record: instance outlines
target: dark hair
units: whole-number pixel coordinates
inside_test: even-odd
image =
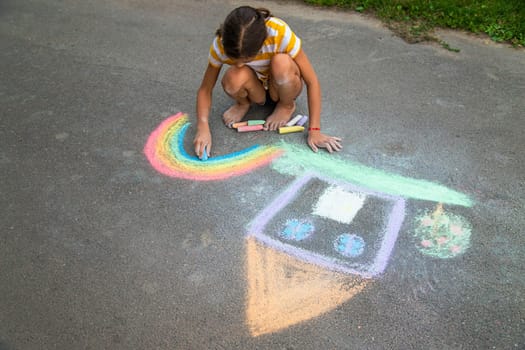
[[[233,59],[248,58],[255,56],[260,49],[267,36],[265,20],[272,16],[269,10],[262,8],[255,8],[248,6],[242,6],[235,9],[228,15],[223,23],[216,33],[221,39],[227,56]]]

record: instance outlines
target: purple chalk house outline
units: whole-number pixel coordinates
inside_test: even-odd
[[[250,223],[247,235],[252,236],[261,242],[271,247],[284,252],[301,260],[335,271],[351,274],[357,274],[369,278],[376,276],[382,273],[385,269],[396,242],[398,234],[405,216],[405,199],[401,197],[388,195],[358,187],[349,183],[326,178],[321,175],[313,173],[308,173],[297,179],[281,194],[276,198]],[[359,265],[358,268],[348,266],[344,260],[326,256],[299,248],[275,239],[265,234],[264,230],[266,226],[274,216],[291,203],[297,196],[301,188],[314,178],[342,187],[348,190],[378,197],[382,199],[388,200],[394,203],[393,207],[389,215],[384,234],[380,247],[372,263]]]

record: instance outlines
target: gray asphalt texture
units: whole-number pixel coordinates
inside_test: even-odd
[[[304,6],[299,2],[247,2],[256,6],[265,6],[287,21],[299,35],[323,87],[323,131],[344,138],[344,150],[334,157],[405,177],[427,180],[469,195],[475,203],[472,207],[444,206],[472,224],[470,247],[464,254],[448,259],[431,258],[418,251],[414,237],[414,219],[422,210],[435,208],[436,203],[408,199],[406,217],[386,270],[367,289],[330,312],[271,334],[252,337],[245,326],[246,288],[244,238],[247,224],[294,180],[267,167],[239,177],[217,182],[200,182],[167,177],[152,169],[142,151],[149,134],[166,118],[182,110],[194,118],[195,96],[207,62],[207,52],[217,26],[240,1],[139,0],[89,1],[4,0],[0,2],[0,350],[31,349],[525,349],[525,208],[525,52],[454,32],[440,32],[440,37],[461,52],[450,52],[434,44],[407,44],[373,19]],[[286,137],[287,142],[307,146],[302,134],[255,133],[239,135],[224,127],[219,116],[231,103],[217,85],[211,119],[215,156],[259,144],[272,144]],[[298,100],[298,113],[308,113],[304,93]],[[189,153],[195,128],[192,122],[185,144]]]

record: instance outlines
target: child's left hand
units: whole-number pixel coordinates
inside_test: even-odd
[[[308,136],[308,141],[307,139],[308,144],[314,152],[318,152],[318,148],[326,148],[328,152],[340,151],[342,148],[342,138],[325,135],[319,132],[310,132]]]

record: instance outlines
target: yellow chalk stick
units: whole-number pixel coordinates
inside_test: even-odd
[[[284,127],[280,127],[279,130],[279,134],[283,134],[296,132],[300,132],[304,131],[305,128],[302,126],[286,126]]]

